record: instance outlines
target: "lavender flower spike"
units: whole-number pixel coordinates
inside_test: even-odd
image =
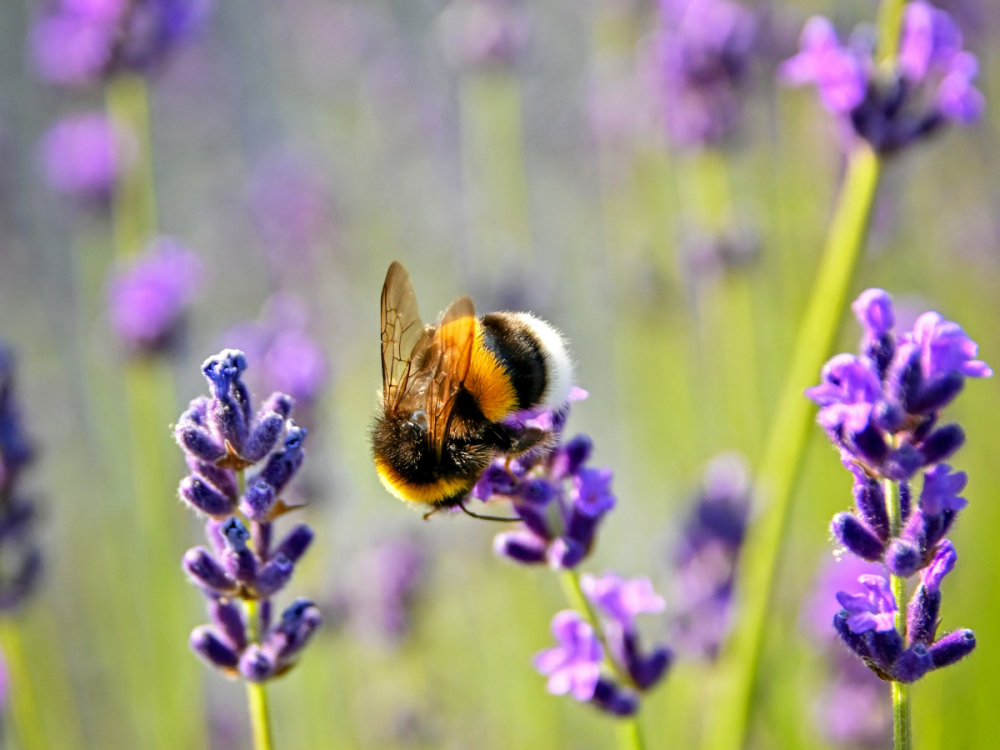
[[[192,473],[180,482],[180,495],[195,510],[210,517],[205,531],[213,551],[198,547],[184,554],[183,569],[208,597],[212,625],[196,628],[189,641],[194,652],[232,678],[239,676],[256,685],[288,672],[321,622],[319,611],[307,600],[297,600],[273,625],[271,597],[290,584],[296,564],[312,543],[313,531],[303,523],[296,526],[275,546],[275,520],[292,509],[280,496],[304,460],[305,431],[289,418],[293,404],[285,394],[272,393],[256,416],[242,375],[250,363],[239,350],[225,350],[205,362],[202,369],[212,390],[211,398],[197,397],[180,419],[174,432]],[[245,479],[246,470],[258,466],[254,475]],[[259,634],[252,643],[249,633]]]

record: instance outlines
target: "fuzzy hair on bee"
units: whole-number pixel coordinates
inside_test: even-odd
[[[519,412],[543,406],[559,409],[567,403],[574,373],[565,339],[555,328],[528,312],[498,312],[477,316],[471,299],[464,295],[450,305],[435,325],[422,324],[410,277],[399,261],[390,265],[381,294],[382,387],[379,411],[371,432],[373,458],[379,478],[388,491],[401,500],[432,510],[460,505],[490,462],[498,457],[517,455],[544,444],[551,436],[536,428],[527,428],[508,418]]]

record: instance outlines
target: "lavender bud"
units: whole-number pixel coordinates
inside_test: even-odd
[[[294,404],[294,399],[284,393],[278,392],[274,392],[265,400],[261,407],[261,414],[265,414],[269,412],[275,412],[282,416],[283,419],[287,419],[290,415]]]
[[[546,558],[546,540],[527,530],[503,532],[494,536],[493,547],[495,554],[502,556],[523,564],[538,564],[544,562]]]
[[[869,421],[864,429],[851,435],[851,441],[862,458],[870,464],[877,465],[883,462],[889,454],[889,447],[886,443],[883,434],[873,422]]]
[[[257,644],[251,644],[239,660],[239,670],[241,675],[250,682],[264,682],[273,675],[275,668],[273,661],[265,654]]]
[[[284,555],[292,564],[297,563],[307,550],[314,538],[314,534],[311,528],[305,524],[298,524],[286,535],[275,551],[275,555]]]
[[[274,489],[279,494],[302,464],[304,457],[303,442],[307,432],[304,428],[298,427],[293,421],[289,420],[283,449],[272,454],[257,478],[269,483]]]
[[[211,626],[201,625],[192,630],[189,641],[190,648],[197,654],[211,664],[228,672],[234,671],[240,661],[236,652],[219,637]]]
[[[214,557],[205,549],[201,547],[196,547],[185,553],[182,562],[182,567],[195,584],[209,591],[213,591],[222,594],[229,594],[234,593],[237,587],[236,583]]]
[[[976,645],[975,637],[972,630],[962,629],[945,635],[930,647],[929,653],[933,662],[933,668],[937,669],[954,664],[972,652]]]
[[[912,507],[910,483],[907,481],[901,481],[899,484],[899,491],[901,511],[901,521],[905,524],[909,519]]]
[[[266,652],[274,654],[278,664],[283,666],[296,656],[308,643],[313,634],[322,622],[322,617],[317,607],[309,599],[299,598],[282,613],[281,622],[269,633],[262,647]]]
[[[279,438],[284,427],[285,419],[282,415],[276,412],[264,413],[248,436],[242,452],[243,457],[249,461],[256,462],[263,458],[273,449]]]
[[[639,707],[639,698],[634,692],[623,689],[609,680],[602,678],[597,681],[591,702],[601,710],[616,716],[626,717],[634,715]]]
[[[917,643],[901,654],[892,668],[891,673],[894,678],[903,683],[912,683],[924,676],[927,672],[934,668],[934,662],[926,647],[921,643]]]
[[[211,619],[218,629],[219,633],[233,650],[238,653],[243,651],[247,644],[244,619],[240,608],[234,601],[227,599],[213,599],[208,606]]]
[[[885,551],[885,545],[876,535],[851,513],[843,512],[834,516],[831,525],[831,530],[836,539],[847,549],[854,554],[863,559],[874,562],[881,560]]]
[[[247,584],[252,584],[256,578],[257,568],[257,562],[254,555],[247,546],[250,534],[245,525],[236,517],[231,517],[220,526],[220,531],[227,549],[223,557],[223,562],[229,575],[241,582]]]
[[[904,422],[906,415],[902,408],[894,402],[884,400],[880,400],[875,408],[874,416],[874,420],[879,428],[889,433],[894,433],[898,431]]]
[[[174,429],[175,439],[182,449],[201,460],[209,463],[213,463],[225,455],[225,449],[219,442],[215,440],[206,428],[185,419],[187,412]]]
[[[225,518],[233,512],[234,504],[230,498],[202,478],[192,474],[181,480],[179,490],[181,497],[195,510],[217,519]]]
[[[924,442],[920,449],[922,456],[925,465],[937,464],[947,459],[961,447],[965,440],[965,432],[958,424],[952,424],[940,428],[931,433]]]
[[[252,521],[266,521],[274,506],[276,498],[274,488],[262,480],[258,479],[253,482],[244,495],[239,507],[241,512]]]
[[[941,595],[939,591],[930,591],[925,585],[921,584],[914,593],[909,604],[907,622],[907,632],[912,642],[924,643],[929,645],[933,642],[937,627],[941,600]]]
[[[520,499],[535,506],[544,506],[556,495],[556,490],[550,482],[544,479],[536,478],[521,483],[518,492]]]
[[[579,469],[589,458],[592,452],[593,444],[591,440],[587,435],[582,434],[576,436],[567,442],[559,449],[555,453],[552,463],[552,478],[559,480],[576,473]]]
[[[919,548],[911,542],[901,539],[897,539],[892,541],[885,556],[885,563],[891,572],[899,576],[908,577],[914,574],[922,565],[922,556]]]
[[[896,397],[907,413],[916,413],[911,406],[916,403],[922,384],[922,375],[920,365],[920,349],[912,348],[907,351],[908,356],[904,364],[897,366],[897,370],[891,378]]]
[[[588,548],[575,539],[560,537],[550,545],[545,558],[552,569],[567,569],[572,568],[579,564],[586,556]]]
[[[213,390],[213,397],[208,410],[207,419],[215,434],[232,445],[237,452],[241,450],[246,439],[248,418],[241,401],[243,396],[236,387],[241,373],[246,369],[246,359],[242,352],[229,349],[207,359],[202,366],[202,371],[208,380]]]
[[[232,500],[234,504],[238,501],[239,494],[235,474],[230,470],[208,463],[188,454],[185,458],[189,469],[193,473],[199,475]]]
[[[883,543],[889,540],[889,523],[884,494],[880,483],[875,480],[866,478],[864,482],[856,480],[854,486],[854,495],[857,508],[869,529],[874,532]]]
[[[868,638],[868,647],[873,661],[886,672],[890,672],[893,666],[900,657],[904,649],[903,638],[896,629],[885,631],[869,631]]]
[[[255,589],[258,596],[265,598],[272,596],[283,588],[290,580],[294,571],[294,564],[282,554],[277,554],[262,567],[256,578]]]
[[[937,379],[922,389],[910,405],[909,411],[914,414],[929,414],[940,410],[954,399],[964,388],[965,378],[963,374],[957,371],[953,371]]]
[[[869,646],[869,640],[867,633],[861,634],[856,633],[849,627],[848,621],[852,614],[846,610],[840,610],[834,617],[833,624],[834,628],[841,639],[848,648],[857,655],[863,658],[871,658],[871,652]]]
[[[540,507],[524,503],[520,503],[514,502],[514,510],[527,528],[537,536],[544,539],[549,539],[553,536],[549,526],[549,521],[544,507]]]

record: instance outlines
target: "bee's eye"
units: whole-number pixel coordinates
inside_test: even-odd
[[[426,412],[422,409],[417,409],[411,415],[411,419],[410,421],[418,426],[422,429],[426,429],[427,423],[427,419]]]

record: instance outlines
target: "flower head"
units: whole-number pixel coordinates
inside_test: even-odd
[[[47,132],[42,141],[42,154],[45,177],[52,188],[60,193],[103,202],[109,200],[118,179],[130,164],[132,147],[129,137],[100,113],[80,113],[63,118]]]
[[[741,108],[740,95],[746,83],[756,32],[756,19],[749,9],[731,0],[659,0],[661,26],[658,33],[659,69],[667,128],[671,137],[683,147],[719,143],[736,128]]]
[[[832,24],[822,16],[808,20],[801,38],[799,54],[784,63],[779,72],[781,78],[790,85],[815,84],[823,105],[881,153],[891,153],[937,130],[948,121],[969,124],[977,120],[983,111],[984,97],[972,83],[979,71],[976,57],[963,50],[962,34],[947,12],[935,8],[924,0],[914,0],[906,5],[898,60],[895,69],[887,73],[874,61],[871,46],[842,45]]]
[[[142,255],[138,257],[111,279],[108,290],[111,324],[119,339],[132,351],[145,354],[162,352],[169,348],[179,334],[184,315],[197,293],[203,277],[203,264],[197,255],[171,238],[162,237],[153,241]]]

